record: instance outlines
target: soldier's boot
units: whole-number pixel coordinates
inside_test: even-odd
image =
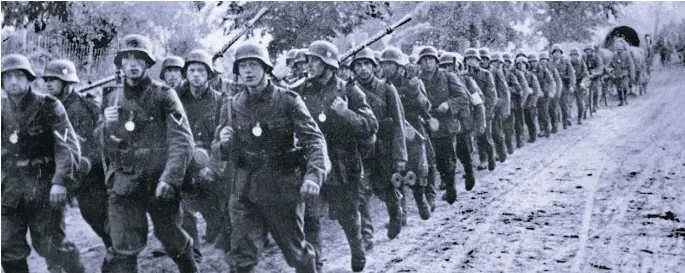
[[[424,190],[425,192],[426,198],[432,213],[435,209],[435,199],[436,195],[435,186],[435,181],[439,175],[437,175],[437,171],[435,167],[431,167],[433,168],[429,168],[429,170],[427,180],[427,184]]]
[[[101,273],[137,273],[137,255],[126,255],[115,253],[110,249],[109,249],[105,257],[101,267]]]
[[[401,202],[402,216],[401,220],[402,224],[403,227],[407,226],[407,217],[408,213],[406,199],[403,194],[403,196],[400,201]]]
[[[232,267],[230,273],[255,273],[253,265],[248,267]]]
[[[351,255],[351,267],[354,272],[359,272],[363,270],[365,266],[366,260],[366,244],[361,233],[361,217],[343,217],[338,220],[343,229],[350,247]]]
[[[495,154],[495,148],[491,145],[490,145],[488,153],[488,170],[490,171],[494,171],[496,167]],[[506,158],[506,155],[505,156]]]
[[[317,270],[316,263],[314,260],[311,260],[305,264],[300,265],[296,267],[296,273],[318,273],[319,271]]]
[[[29,268],[26,259],[21,259],[17,260],[4,260],[1,262],[2,266],[2,270],[3,269],[5,273],[29,273]]]
[[[445,191],[444,198],[443,198],[447,203],[451,205],[456,201],[457,197],[457,193],[454,176],[454,171],[450,171],[447,175],[443,176],[443,179],[447,180],[447,187]]]
[[[60,259],[61,266],[65,273],[82,273],[86,271],[80,259],[80,253],[77,247],[73,243],[69,242],[64,244],[64,245],[61,249],[62,251]]]
[[[360,197],[359,211],[361,220],[361,232],[364,243],[365,249],[366,251],[370,251],[374,248],[373,239],[373,234],[374,232],[372,220],[368,207],[368,203],[371,196],[364,193],[362,193]]]
[[[315,251],[315,266],[320,269],[323,265],[322,258],[321,235],[321,227],[320,218],[316,215],[308,215],[307,210],[305,213],[304,223],[305,240],[311,244]]]
[[[400,233],[402,228],[402,221],[403,213],[400,202],[401,194],[396,188],[393,193],[389,193],[392,195],[393,194],[396,196],[389,196],[386,202],[386,205],[389,217],[389,221],[387,234],[388,238],[392,240],[397,237]]]
[[[431,216],[431,209],[429,204],[428,203],[425,193],[425,188],[426,187],[417,185],[412,189],[414,198],[419,212],[419,214],[422,220],[428,220]]]
[[[176,263],[176,264],[180,273],[199,273],[200,271],[196,259],[197,258],[193,247],[189,246],[186,250],[171,259]]]
[[[475,177],[473,173],[473,170],[466,172],[463,177],[464,177],[465,181],[465,190],[470,191],[472,190],[476,183]]]

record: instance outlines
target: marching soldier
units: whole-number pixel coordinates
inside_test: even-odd
[[[346,236],[351,252],[351,266],[354,272],[361,271],[365,266],[366,257],[365,250],[372,248],[373,228],[363,193],[370,192],[370,189],[365,190],[362,181],[362,155],[369,148],[359,144],[374,136],[379,125],[362,91],[352,82],[346,82],[336,76],[336,72],[340,68],[338,60],[338,50],[336,46],[326,41],[315,41],[309,46],[306,56],[309,76],[306,81],[296,89],[302,97],[309,112],[314,114],[325,137],[333,169],[324,183],[323,192],[329,204],[329,216],[340,224]],[[307,233],[307,241],[313,243],[317,254],[317,268],[321,270],[321,242],[318,234],[312,241]]]
[[[190,51],[185,57],[182,73],[186,80],[176,91],[186,113],[195,144],[192,160],[186,171],[183,187],[181,193],[184,204],[183,227],[194,240],[196,244],[199,244],[196,219],[194,212],[200,212],[206,222],[206,241],[212,243],[217,239],[224,225],[231,222],[223,220],[221,204],[226,203],[224,194],[229,192],[223,190],[220,179],[222,166],[214,158],[210,158],[209,154],[217,121],[219,106],[223,95],[209,85],[211,79],[215,76],[210,55],[201,49]]]
[[[221,110],[219,123],[212,146],[213,153],[233,166],[230,205],[230,216],[232,223],[230,259],[231,270],[238,273],[253,272],[265,241],[264,230],[269,231],[282,251],[288,264],[296,269],[298,273],[317,273],[314,248],[305,240],[304,227],[304,199],[318,196],[321,185],[330,167],[323,135],[309,113],[301,97],[295,93],[275,86],[269,78],[273,66],[264,47],[256,44],[246,44],[237,48],[233,70],[245,85],[247,89],[226,100]]]
[[[393,239],[399,235],[402,227],[403,212],[401,206],[402,195],[401,190],[401,184],[392,183],[393,173],[404,173],[407,161],[407,148],[404,134],[405,128],[404,110],[396,89],[390,82],[378,79],[373,72],[378,70],[379,65],[374,58],[373,51],[366,48],[354,55],[351,67],[359,87],[363,91],[367,98],[379,125],[376,144],[364,161],[364,170],[369,176],[374,193],[386,204],[389,217],[388,238]]]
[[[551,72],[539,62],[538,55],[534,53],[530,53],[527,58],[530,70],[537,78],[542,92],[542,95],[537,98],[538,122],[542,136],[549,138],[550,136],[550,116],[549,103],[556,94],[556,84]]]
[[[162,64],[162,67],[160,73],[159,78],[165,82],[165,84],[171,88],[176,88],[180,86],[183,80],[182,70],[185,64],[184,59],[178,56],[173,55],[166,58]]]
[[[587,86],[589,82],[589,77],[588,68],[584,60],[580,56],[579,48],[573,48],[570,52],[571,63],[574,69],[576,82],[574,83],[576,92],[575,91],[576,104],[578,113],[577,120],[578,125],[582,124],[582,119],[586,119],[585,107],[586,97],[586,92]]]
[[[159,82],[153,81],[146,72],[155,63],[151,41],[146,37],[135,33],[124,37],[123,42],[114,60],[115,65],[123,69],[126,79],[124,84],[104,89],[103,94],[103,114],[96,131],[104,150],[106,178],[108,189],[108,207],[109,223],[112,246],[105,258],[102,267],[102,272],[137,272],[137,256],[146,246],[148,235],[146,212],[151,216],[155,235],[161,242],[169,256],[174,260],[180,272],[198,272],[193,250],[194,242],[180,226],[180,198],[179,191],[183,183],[185,172],[192,155],[194,144],[192,135],[184,109],[175,91]]]
[[[539,55],[539,62],[544,68],[550,72],[553,78],[555,83],[553,93],[551,93],[548,102],[548,108],[549,122],[551,129],[551,133],[557,133],[558,129],[558,123],[561,116],[560,102],[563,89],[563,82],[558,70],[556,66],[549,64],[549,54],[546,52],[541,52]]]
[[[489,69],[495,80],[495,84],[498,94],[495,116],[493,120],[493,133],[495,146],[500,162],[506,162],[507,150],[505,139],[504,125],[505,121],[510,115],[510,92],[506,77],[501,67],[502,61],[501,54],[496,53],[488,56],[488,52],[485,48],[480,51],[481,57],[481,64],[485,66],[484,69]]]
[[[563,51],[560,45],[556,44],[552,46],[551,56],[552,54],[551,66],[556,67],[562,80],[562,86],[559,101],[562,116],[563,128],[566,129],[572,125],[570,109],[571,105],[571,100],[570,96],[575,93],[576,78],[576,74],[570,61],[563,57]]]
[[[617,87],[620,102],[618,106],[626,105],[628,104],[627,97],[630,84],[631,76],[635,74],[635,65],[627,48],[626,42],[622,39],[618,39],[614,41],[615,54],[609,66],[612,70],[612,77]]]
[[[80,211],[83,218],[103,241],[106,248],[112,246],[111,240],[107,230],[107,191],[101,157],[101,153],[96,139],[93,133],[96,127],[99,118],[100,104],[89,94],[78,94],[74,89],[75,84],[80,83],[74,63],[68,60],[54,60],[47,64],[43,75],[48,93],[58,99],[64,106],[79,140],[82,153],[81,162],[85,165],[76,181],[78,186],[74,188]]]
[[[457,73],[458,75],[459,71],[457,65],[457,60],[455,55],[451,52],[444,52],[444,53],[440,55],[439,66],[442,70],[443,69],[448,72],[453,73]]]
[[[38,254],[45,258],[52,272],[86,272],[79,258],[79,251],[75,244],[65,239],[64,212],[69,190],[75,185],[80,155],[80,145],[66,111],[61,102],[53,97],[32,89],[30,84],[36,77],[29,61],[24,55],[10,54],[3,57],[1,62],[2,90],[2,192],[2,267],[5,272],[29,272],[27,261],[31,248],[26,240],[29,229],[33,248]]]
[[[522,89],[528,91],[523,92],[528,94],[522,101],[522,106],[524,113],[525,123],[528,128],[529,136],[528,142],[531,143],[535,142],[537,138],[537,129],[536,122],[538,113],[537,108],[539,98],[544,96],[540,86],[539,81],[536,75],[530,71],[527,58],[521,56],[516,59],[516,71],[521,73],[516,74],[522,86]],[[521,75],[525,75],[522,79]]]
[[[510,53],[502,53],[501,55],[503,62],[503,70],[511,95],[511,101],[510,105],[511,115],[506,118],[503,125],[505,132],[505,141],[509,154],[513,153],[514,150],[513,141],[515,137],[517,148],[521,148],[523,145],[522,137],[524,125],[524,116],[523,105],[526,100],[528,95],[527,88],[527,82],[524,73],[514,69],[512,57]]]
[[[416,178],[411,186],[414,198],[421,218],[425,220],[429,219],[436,195],[434,179],[435,165],[434,153],[423,122],[429,118],[431,106],[426,93],[425,86],[416,76],[409,78],[404,67],[408,64],[399,48],[390,47],[382,51],[381,58],[381,65],[387,80],[395,86],[401,101],[407,123],[405,130],[409,133],[405,133],[407,145],[408,161],[407,170],[415,172]]]
[[[480,67],[481,57],[477,49],[469,48],[464,54],[464,58],[467,68],[465,75],[473,79],[477,84],[484,96],[486,128],[484,132],[477,135],[477,141],[480,163],[477,169],[482,170],[487,169],[493,172],[496,166],[494,146],[492,138],[492,120],[494,117],[498,98],[494,78],[490,71]]]
[[[456,157],[456,145],[467,145],[463,143],[457,143],[456,135],[468,129],[471,122],[471,107],[469,94],[460,80],[454,73],[450,73],[438,68],[439,59],[435,47],[427,46],[422,49],[419,54],[419,63],[422,68],[420,78],[426,88],[428,99],[431,104],[431,109],[430,113],[433,118],[429,120],[429,135],[434,148],[437,169],[446,186],[446,192],[443,199],[452,205],[456,200],[457,194],[455,180]],[[475,180],[466,179],[465,186],[468,191],[475,185]]]
[[[587,45],[584,49],[584,59],[587,65],[589,72],[590,85],[588,97],[588,106],[591,114],[596,112],[598,105],[599,96],[602,91],[602,76],[604,72],[604,64],[603,60],[599,55],[594,49],[592,45]]]

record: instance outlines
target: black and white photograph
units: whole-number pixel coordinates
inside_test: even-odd
[[[685,273],[685,2],[633,1],[4,1],[0,2],[1,41],[1,265],[3,273],[354,273],[601,273],[606,272]]]

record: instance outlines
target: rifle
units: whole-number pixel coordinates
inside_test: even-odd
[[[340,56],[339,62],[342,63],[349,58],[353,56],[360,51],[379,40],[385,36],[391,33],[396,29],[412,20],[411,16],[406,16],[394,24],[390,26],[384,30],[379,32],[359,45],[354,47]]]
[[[114,75],[98,80],[90,84],[80,87],[76,90],[78,93],[82,93],[87,91],[107,84],[115,81],[120,82],[123,77],[123,72],[119,69]]]
[[[268,7],[262,7],[256,15],[245,24],[243,29],[236,35],[218,52],[212,57],[212,61],[222,57],[225,52],[245,34],[249,30],[253,27],[256,22],[264,16],[269,9]]]

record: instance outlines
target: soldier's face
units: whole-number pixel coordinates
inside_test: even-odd
[[[181,68],[172,67],[171,68],[167,68],[164,72],[164,80],[166,84],[170,87],[174,88],[179,86],[182,80],[182,77]]]
[[[326,68],[326,64],[320,58],[313,56],[307,56],[307,71],[308,75],[310,78],[314,78],[321,77],[324,73]]]
[[[239,76],[245,84],[246,86],[251,87],[255,87],[259,85],[265,76],[265,72],[263,67],[260,61],[252,59],[241,61],[238,65]]]
[[[510,61],[505,61],[504,64],[504,68],[509,69],[513,68],[512,67],[512,62]]]
[[[477,67],[479,66],[479,62],[478,59],[477,59],[473,57],[466,59],[466,64],[469,66],[473,67]]]
[[[486,58],[482,58],[480,62],[480,66],[483,68],[488,68],[490,64],[490,60]]]
[[[209,77],[209,72],[204,64],[196,63],[190,63],[187,67],[186,75],[189,83],[194,87],[200,87],[204,86],[207,82]]]
[[[561,51],[557,50],[555,50],[552,54],[552,55],[554,58],[558,58],[561,57],[562,53]]]
[[[147,64],[145,60],[141,58],[137,58],[136,54],[130,54],[122,58],[122,68],[126,77],[128,78],[137,79],[143,77],[144,73],[147,68]]]
[[[526,68],[526,67],[525,63],[521,62],[518,62],[520,63],[516,63],[518,64],[516,65],[519,70],[525,70]]]
[[[435,58],[431,57],[422,57],[419,61],[419,65],[420,65],[423,71],[435,71],[438,66],[437,60]]]
[[[497,69],[500,68],[500,62],[498,61],[491,61],[490,64],[490,66]]]
[[[344,66],[340,68],[339,73],[340,77],[347,80],[347,79],[351,79],[352,73],[352,72],[349,67],[345,66]]]
[[[362,59],[358,60],[353,61],[353,70],[356,78],[364,80],[365,79],[369,79],[372,75],[373,77],[375,71],[375,67],[371,61],[366,59]]]
[[[396,75],[398,70],[397,64],[396,64],[393,62],[382,62],[381,65],[382,69],[384,73],[384,76],[388,77],[392,77]]]
[[[540,64],[544,66],[546,66],[548,63],[548,59],[540,59]]]
[[[64,84],[60,79],[53,77],[47,77],[49,78],[44,78],[44,80],[46,84],[46,88],[49,94],[56,96],[60,94],[65,85]]]
[[[572,54],[574,55],[570,55],[571,60],[575,62],[577,62],[579,59],[579,55],[577,54]]]
[[[293,74],[299,76],[305,73],[306,73],[307,69],[306,70],[307,63],[302,61],[301,61],[293,64]]]
[[[27,75],[23,71],[19,70],[11,70],[2,73],[2,88],[10,95],[20,95],[28,90],[29,83]]]
[[[444,65],[440,65],[440,69],[441,68],[449,72],[455,72],[456,68],[457,67],[453,64],[442,64]]]
[[[530,68],[537,68],[538,66],[538,61],[532,60],[533,61],[529,61],[530,65]]]

